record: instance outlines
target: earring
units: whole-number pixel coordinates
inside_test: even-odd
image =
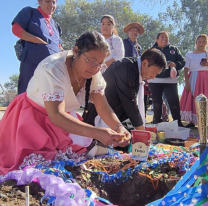
[[[73,59],[75,59],[75,56],[73,56]]]

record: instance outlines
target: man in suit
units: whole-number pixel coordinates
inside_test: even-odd
[[[144,130],[144,126],[143,126],[145,118],[144,115],[144,104],[142,95],[143,85],[142,81],[149,79],[154,79],[156,75],[160,73],[166,66],[166,61],[165,57],[162,52],[156,49],[148,49],[139,57],[124,58],[115,62],[111,64],[103,75],[106,82],[105,94],[108,102],[110,106],[117,116],[122,123],[126,121],[128,122],[127,128],[128,130],[129,125],[133,128],[140,130]],[[87,123],[101,127],[104,125],[102,119],[99,119],[94,104],[88,104],[88,113],[84,114],[88,116],[85,117]]]
[[[138,36],[144,33],[144,27],[140,24],[136,22],[134,22],[125,26],[123,30],[124,32],[124,33],[128,34],[128,38],[124,39],[123,40],[125,51],[125,57],[136,57],[141,56],[141,47],[138,43],[137,40]]]

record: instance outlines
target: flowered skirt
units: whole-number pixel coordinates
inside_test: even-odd
[[[33,153],[37,154],[41,154],[46,160],[53,160],[58,150],[65,152],[65,149],[70,146],[75,153],[82,153],[86,151],[85,147],[74,144],[68,133],[55,125],[51,123],[45,109],[34,102],[27,97],[26,92],[17,96],[9,105],[3,117],[0,121],[0,175],[6,174],[10,171],[17,169],[22,162],[25,157]]]
[[[191,72],[189,75],[189,81],[191,85],[191,91],[189,92],[187,92],[185,87],[180,100],[181,120],[184,121],[192,122],[196,124],[197,124],[197,120],[195,104],[194,100],[195,100],[198,95],[203,94],[208,98],[208,71],[200,71],[196,72]]]

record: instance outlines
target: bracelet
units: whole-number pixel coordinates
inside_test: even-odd
[[[120,123],[116,126],[115,130],[117,133],[117,129],[121,126],[124,126]]]

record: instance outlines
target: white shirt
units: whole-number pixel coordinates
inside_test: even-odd
[[[27,96],[36,103],[44,108],[44,101],[65,101],[65,111],[68,112],[72,111],[80,106],[85,104],[85,86],[81,88],[79,93],[75,96],[73,89],[67,69],[65,62],[68,55],[71,56],[73,55],[72,51],[66,51],[58,53],[49,56],[42,61],[40,63],[36,69],[33,76],[30,81],[28,85],[27,92]],[[106,82],[99,71],[97,74],[92,77],[91,87],[90,88],[90,92],[95,93],[103,93],[106,86]]]
[[[191,52],[187,52],[186,57],[186,62],[185,67],[189,68],[191,72],[192,70],[192,72],[195,71],[199,71],[208,70],[208,66],[201,66],[200,63],[202,58],[207,58],[208,56],[208,51],[206,55],[205,51],[204,53],[194,54],[193,51],[189,51]]]
[[[106,59],[105,61],[107,61],[113,58],[116,60],[114,61],[121,60],[124,56],[124,48],[123,41],[120,37],[115,35],[114,33],[110,38],[106,39],[107,42],[110,47],[111,53]]]

